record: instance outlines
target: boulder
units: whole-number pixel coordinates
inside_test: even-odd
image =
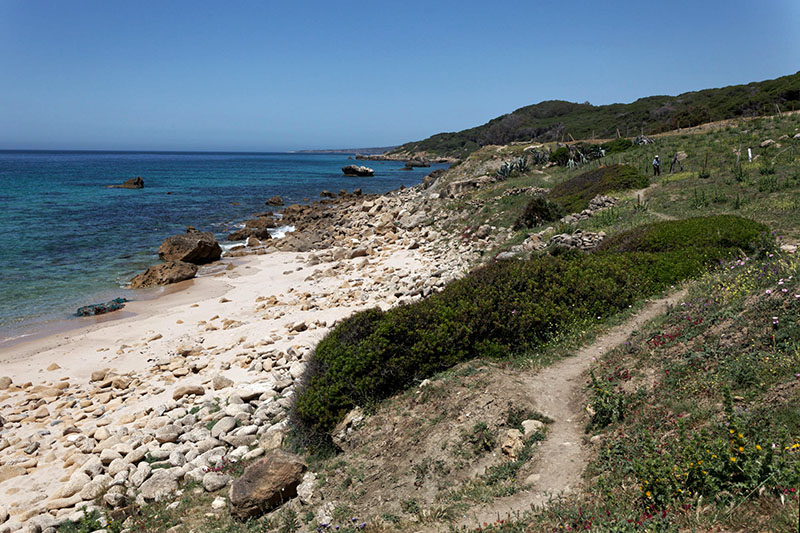
[[[221,256],[222,250],[211,232],[199,232],[190,227],[185,234],[178,235],[170,237],[164,240],[158,250],[158,254],[160,258],[166,261],[181,261],[196,264],[203,264],[218,260]]]
[[[179,387],[174,391],[173,396],[173,400],[178,400],[188,395],[193,395],[202,396],[205,392],[203,386],[199,385],[188,385]]]
[[[433,185],[436,181],[445,171],[445,169],[437,169],[432,172],[423,178],[422,182],[422,186],[426,189]]]
[[[271,235],[266,227],[260,228],[250,227],[246,227],[237,230],[231,233],[227,236],[227,240],[236,241],[246,240],[250,238],[255,238],[261,241],[263,241],[271,239]]]
[[[374,175],[374,170],[370,168],[363,166],[349,165],[342,168],[342,172],[347,176],[368,177]]]
[[[149,268],[144,272],[133,277],[130,281],[129,287],[133,289],[167,285],[196,277],[198,269],[197,265],[181,261],[170,261],[165,263],[153,266]]]
[[[298,456],[282,451],[275,451],[268,456],[259,460],[246,468],[243,475],[234,481],[229,492],[228,504],[231,514],[240,519],[245,519],[258,516],[276,507],[297,495],[297,487],[302,481],[306,466]]]
[[[141,484],[140,489],[141,495],[147,500],[160,500],[166,498],[172,494],[177,490],[178,486],[177,482],[170,471],[166,469],[158,469],[153,471],[152,476]]]
[[[451,198],[462,194],[470,190],[482,187],[483,186],[494,181],[493,179],[488,176],[483,176],[473,179],[452,182],[447,185],[446,192],[447,196],[451,197]]]
[[[430,167],[430,163],[424,160],[411,159],[405,162],[405,166],[404,170],[410,170],[416,167],[425,168]]]
[[[271,206],[281,206],[285,205],[283,200],[280,196],[276,195],[266,200],[266,205]]]
[[[323,190],[320,194],[321,197],[326,198],[335,198],[337,197],[336,193],[326,190]]]
[[[232,480],[232,477],[226,474],[219,472],[208,472],[203,476],[202,483],[204,489],[208,492],[214,492],[223,488]]]
[[[110,188],[136,189],[140,189],[144,187],[144,183],[142,177],[134,177],[136,178],[131,178],[127,180],[121,184],[115,185],[110,185],[106,187]]]

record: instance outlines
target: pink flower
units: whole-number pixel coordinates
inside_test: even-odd
[[[772,293],[773,292],[769,289],[768,289],[764,292],[768,295]]]

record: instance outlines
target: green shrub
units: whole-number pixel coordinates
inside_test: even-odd
[[[551,222],[560,219],[563,215],[563,211],[559,205],[544,198],[540,197],[533,197],[526,205],[523,212],[514,224],[514,229],[531,228],[547,222]]]
[[[607,155],[621,153],[625,151],[634,146],[633,142],[629,139],[625,138],[618,138],[603,144],[602,147],[605,151]]]
[[[610,251],[617,252],[674,252],[684,250],[690,253],[702,253],[717,256],[731,248],[739,248],[745,250],[755,250],[762,246],[760,243],[767,229],[766,225],[734,215],[718,215],[707,217],[698,217],[681,220],[665,221],[644,225],[616,235],[603,241],[598,248],[598,252]]]
[[[630,189],[647,187],[649,183],[647,176],[640,174],[635,168],[625,165],[611,165],[585,172],[553,187],[548,197],[563,207],[566,212],[579,212],[588,207],[590,200],[600,194],[605,194],[615,191],[622,191]]]
[[[568,147],[560,147],[551,153],[549,158],[550,162],[556,163],[560,166],[566,166],[570,156],[570,152]]]
[[[460,362],[480,356],[502,356],[531,349],[578,320],[608,317],[642,298],[696,274],[734,249],[751,249],[763,226],[745,219],[726,216],[652,224],[611,239],[604,252],[589,254],[567,252],[557,256],[543,255],[527,260],[500,261],[483,267],[448,285],[444,291],[416,303],[384,311],[373,309],[358,313],[341,323],[318,344],[295,404],[294,417],[306,436],[327,441],[327,434],[353,406],[368,406]]]

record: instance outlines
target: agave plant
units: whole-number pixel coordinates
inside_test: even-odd
[[[514,164],[521,174],[528,170],[528,158],[524,155],[517,158],[513,164]]]
[[[549,152],[545,151],[534,150],[530,150],[529,153],[531,160],[532,164],[537,165],[545,165],[549,160],[549,156],[550,156]]]
[[[514,169],[514,165],[509,162],[505,162],[497,169],[497,175],[503,179],[507,179],[511,174]]]

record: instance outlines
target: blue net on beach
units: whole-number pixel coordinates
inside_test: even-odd
[[[76,311],[77,316],[93,316],[103,314],[121,309],[128,300],[125,298],[116,298],[108,302],[88,305],[78,308],[77,313]]]

